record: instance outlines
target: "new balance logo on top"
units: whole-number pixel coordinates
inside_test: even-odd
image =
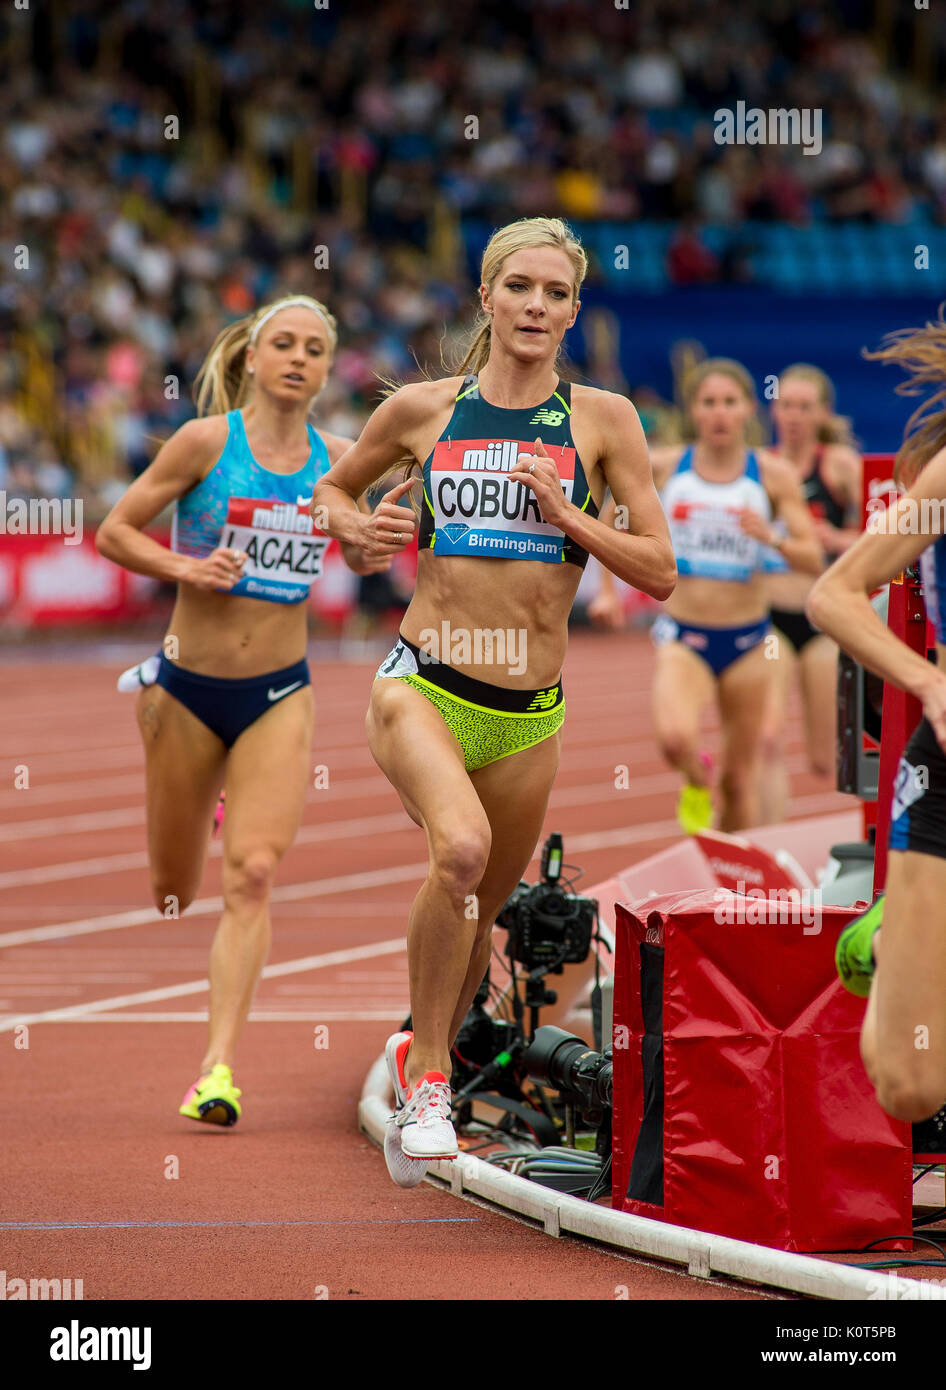
[[[559,688],[557,685],[546,690],[539,690],[528,707],[526,712],[545,710],[552,708],[556,704]]]
[[[535,424],[542,424],[554,427],[560,426],[565,417],[565,413],[558,411],[548,409],[543,407],[538,409],[530,420],[530,425]]]

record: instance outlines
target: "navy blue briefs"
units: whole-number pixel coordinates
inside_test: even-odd
[[[247,679],[223,679],[195,673],[168,661],[163,653],[159,653],[159,668],[155,683],[164,688],[218,736],[229,750],[243,731],[276,704],[297,690],[310,684],[310,673],[305,659],[285,668]]]

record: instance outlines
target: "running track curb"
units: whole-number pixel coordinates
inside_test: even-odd
[[[878,1299],[878,1275],[868,1271],[655,1221],[588,1203],[520,1178],[466,1153],[454,1160],[431,1163],[429,1172],[447,1183],[456,1197],[468,1193],[541,1223],[547,1235],[558,1236],[569,1233],[687,1267],[688,1275],[707,1278],[716,1273],[821,1299],[858,1300]],[[391,1113],[391,1099],[384,1055],[376,1060],[365,1080],[359,1107],[359,1127],[377,1146],[383,1147],[385,1124]],[[892,1271],[884,1271],[882,1297],[902,1301],[946,1301],[946,1287],[898,1276]]]

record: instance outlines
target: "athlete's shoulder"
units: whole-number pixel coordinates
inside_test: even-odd
[[[214,414],[194,418],[181,425],[172,437],[194,448],[222,448],[229,434],[229,420],[226,414]]]
[[[379,408],[384,410],[389,419],[395,419],[402,425],[408,427],[422,425],[430,416],[439,412],[455,401],[465,378],[457,376],[432,380],[424,380],[405,384],[388,396]]]
[[[768,447],[755,447],[752,451],[758,461],[761,480],[766,490],[770,492],[800,491],[800,485],[796,474],[791,464]]]
[[[193,480],[202,477],[221,456],[228,438],[228,422],[225,415],[215,414],[204,417],[197,417],[182,424],[162,446],[152,465],[160,472],[170,471]]]
[[[325,446],[329,459],[330,466],[334,464],[355,442],[352,438],[339,435],[323,429],[313,426]]]
[[[848,484],[854,486],[859,485],[863,467],[862,457],[856,449],[845,443],[835,443],[826,445],[823,455],[821,469],[824,480],[828,486],[843,489]]]
[[[621,393],[574,382],[571,386],[572,407],[595,412],[596,418],[618,421],[626,424],[629,420],[639,420],[638,412],[629,398]]]
[[[643,460],[646,441],[643,428],[636,408],[628,397],[616,392],[574,383],[571,388],[572,418],[592,423],[598,443],[598,456],[605,459],[619,453],[626,456],[629,446],[639,449]]]

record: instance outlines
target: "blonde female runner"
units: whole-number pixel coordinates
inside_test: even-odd
[[[389,557],[409,543],[415,528],[411,514],[361,516],[354,500],[408,454],[422,476],[417,586],[394,649],[381,664],[372,689],[367,724],[371,752],[428,838],[429,869],[409,916],[408,938],[412,1032],[393,1035],[386,1050],[397,1105],[385,1152],[393,1179],[406,1187],[422,1179],[428,1160],[456,1155],[449,1086],[451,1046],[487,968],[493,920],[529,864],[540,832],[558,762],[565,707],[562,685],[568,614],[589,552],[631,584],[664,599],[674,587],[675,569],[664,517],[651,479],[645,440],[636,412],[623,396],[563,382],[556,365],[563,337],[578,315],[587,257],[563,222],[532,217],[497,230],[484,251],[479,292],[482,317],[470,350],[455,376],[401,387],[374,412],[357,443],[316,487],[315,505],[325,507],[327,531],[372,556]],[[629,528],[621,533],[595,519],[606,486],[628,508]],[[393,502],[411,488],[412,478],[388,495]]]

